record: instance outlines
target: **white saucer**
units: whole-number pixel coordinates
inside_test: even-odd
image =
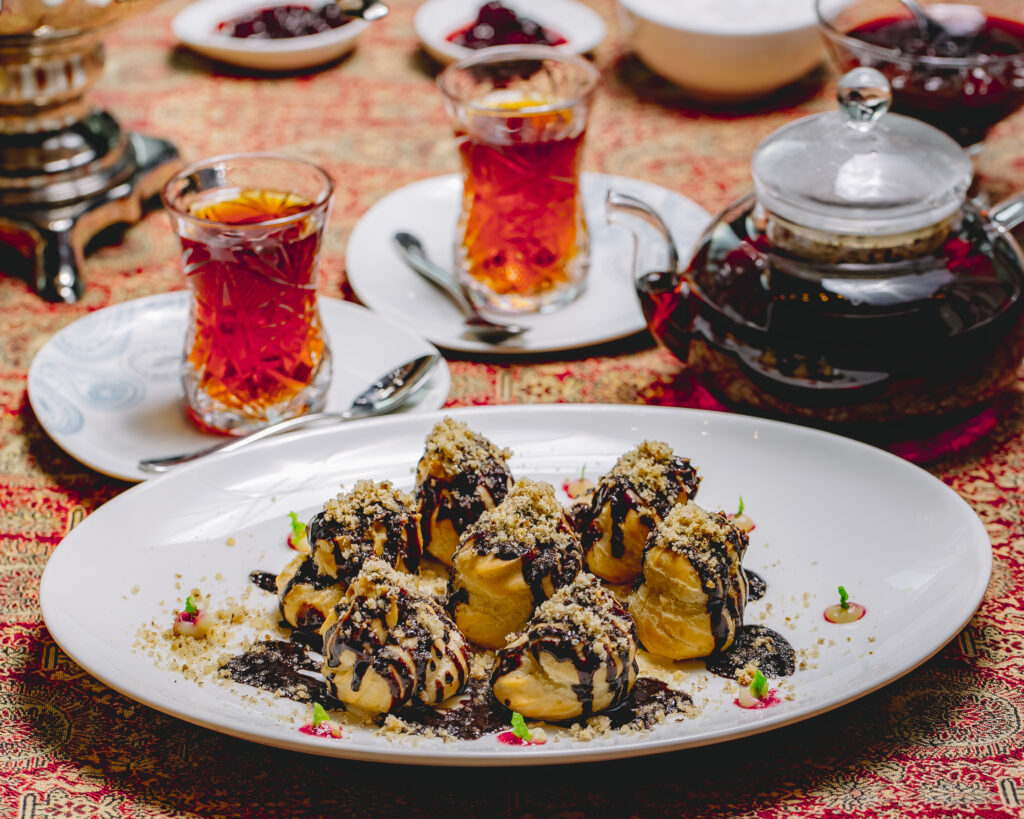
[[[711,215],[688,198],[660,186],[630,178],[585,172],[581,182],[591,240],[591,267],[585,291],[571,304],[553,313],[516,316],[514,321],[532,328],[525,334],[495,346],[463,334],[461,313],[447,297],[406,266],[393,246],[392,237],[399,230],[419,236],[432,260],[449,269],[453,266],[454,233],[461,196],[461,177],[456,174],[422,180],[390,193],[370,208],[353,229],[346,251],[348,281],[362,302],[379,313],[413,329],[441,347],[462,352],[508,354],[552,352],[583,347],[622,338],[643,330],[646,324],[632,282],[633,238],[625,228],[606,223],[604,199],[609,187],[636,196],[657,210],[669,225],[682,259],[687,258]],[[634,219],[641,232],[642,267],[647,271],[665,269],[664,243],[655,230]]]
[[[180,291],[120,303],[82,317],[53,336],[34,357],[28,376],[28,398],[42,429],[70,456],[99,472],[129,481],[142,481],[153,476],[138,469],[137,462],[143,457],[156,457],[195,450],[222,438],[199,431],[184,415],[180,368],[188,311],[189,293]],[[418,355],[431,352],[433,347],[409,329],[397,326],[356,304],[320,297],[321,313],[333,355],[333,375],[327,401],[328,410],[344,410],[365,387],[391,368]],[[400,412],[427,412],[442,407],[448,395],[451,374],[442,359],[424,388]]]
[[[604,40],[607,30],[603,19],[590,8],[574,0],[503,0],[503,5],[563,37],[567,41],[556,48],[574,54],[589,53]],[[473,50],[450,42],[447,37],[475,20],[486,0],[428,0],[419,7],[414,18],[414,27],[424,49],[438,62],[447,63],[472,54]]]
[[[312,8],[324,5],[321,0],[307,2],[291,0],[199,0],[183,9],[172,21],[172,30],[179,41],[200,54],[227,63],[247,68],[268,71],[289,71],[315,67],[336,59],[354,48],[357,38],[369,25],[366,21],[357,19],[333,30],[305,36],[278,39],[236,38],[216,31],[220,23],[263,8],[288,4],[307,5]]]

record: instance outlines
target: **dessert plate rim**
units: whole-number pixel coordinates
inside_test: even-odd
[[[985,592],[991,572],[991,546],[983,525],[964,500],[934,476],[888,453],[845,438],[794,425],[731,414],[670,408],[590,405],[474,408],[365,421],[360,426],[309,431],[253,449],[209,458],[124,492],[88,517],[58,545],[44,572],[39,596],[46,625],[61,648],[87,671],[130,698],[195,724],[271,746],[343,758],[431,765],[476,766],[566,763],[631,757],[721,742],[782,727],[843,705],[902,677],[940,650],[969,621]],[[516,452],[510,463],[514,475],[535,475],[557,481],[578,476],[581,458],[595,475],[644,437],[658,437],[692,459],[704,478],[698,501],[709,508],[733,508],[739,492],[756,524],[745,564],[768,579],[766,600],[749,604],[748,621],[775,627],[802,653],[807,665],[781,685],[782,703],[756,712],[735,708],[725,683],[691,667],[682,683],[705,680],[694,696],[704,713],[639,735],[602,737],[586,743],[564,739],[529,748],[502,746],[492,735],[475,741],[392,741],[367,730],[348,728],[341,741],[309,737],[297,731],[311,708],[253,699],[247,686],[199,685],[159,666],[133,647],[141,627],[169,628],[173,612],[195,582],[216,598],[246,590],[264,596],[246,581],[251,569],[278,570],[288,559],[286,510],[316,511],[340,480],[349,487],[357,477],[390,478],[408,488],[426,431],[447,413]],[[825,624],[821,611],[834,600],[840,583],[869,611],[863,621],[845,626]],[[257,605],[276,609],[269,595]],[[90,595],[75,594],[85,583]]]
[[[121,302],[88,313],[59,330],[41,347],[32,360],[27,379],[27,397],[40,426],[63,451],[81,463],[108,476],[134,482],[155,478],[137,467],[141,458],[166,456],[198,449],[224,439],[199,430],[184,416],[180,364],[188,313],[189,292],[181,290]],[[357,393],[389,368],[437,349],[413,332],[351,302],[320,295],[321,318],[332,350],[333,374],[327,397],[327,410],[345,410]],[[433,411],[445,405],[451,381],[447,362],[441,357],[423,390],[396,413]],[[378,346],[372,354],[365,349],[366,333]],[[345,354],[348,349],[360,349],[359,360]]]
[[[418,235],[432,259],[445,268],[452,269],[454,234],[462,185],[459,173],[432,177],[403,186],[380,199],[363,214],[352,231],[345,251],[348,280],[361,303],[419,332],[437,346],[454,351],[509,356],[566,351],[614,341],[646,330],[646,324],[633,284],[633,238],[623,227],[606,222],[603,197],[609,188],[632,194],[658,210],[669,226],[681,257],[687,258],[712,217],[703,207],[677,192],[640,179],[586,171],[580,177],[591,240],[591,267],[583,293],[567,306],[546,314],[515,315],[514,322],[528,326],[530,331],[499,344],[489,344],[463,334],[463,318],[457,307],[434,287],[408,268],[394,247],[391,236],[399,230]],[[640,264],[652,270],[662,264],[663,243],[647,225],[635,221],[642,234]]]

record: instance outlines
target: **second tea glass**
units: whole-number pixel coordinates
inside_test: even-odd
[[[455,240],[456,275],[480,307],[502,313],[549,311],[569,303],[581,292],[589,266],[589,244],[583,201],[579,185],[582,145],[599,72],[584,59],[544,46],[512,46],[487,48],[445,68],[437,80],[454,128],[463,169],[463,193]]]
[[[183,268],[192,297],[184,352],[182,376],[188,414],[204,430],[241,435],[282,419],[322,409],[331,377],[331,356],[322,326],[315,289],[321,242],[329,213],[334,184],[323,170],[304,161],[266,154],[242,154],[212,158],[187,167],[168,182],[162,196],[181,243]]]

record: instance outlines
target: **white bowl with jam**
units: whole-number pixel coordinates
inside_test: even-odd
[[[172,21],[172,30],[180,42],[194,51],[217,61],[260,71],[293,71],[317,67],[338,59],[353,49],[359,36],[370,24],[357,18],[346,19],[332,13],[336,7],[332,0],[326,3],[321,0],[200,0],[184,8]]]
[[[488,3],[484,0],[428,0],[417,9],[414,21],[414,28],[425,51],[438,62],[446,64],[470,55],[477,49],[494,45],[525,44],[551,45],[574,54],[584,54],[591,51],[605,39],[607,29],[603,19],[594,11],[576,0],[503,0],[499,3]]]
[[[817,29],[813,0],[690,0],[683,2],[664,0],[617,0],[621,25],[634,52],[652,71],[673,82],[695,98],[726,101],[752,99],[769,94],[801,78],[821,62],[824,56],[824,45]]]

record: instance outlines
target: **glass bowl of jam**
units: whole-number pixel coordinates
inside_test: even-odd
[[[884,75],[863,67],[845,75],[839,85],[840,110],[803,118],[770,135],[756,150],[752,164],[755,192],[726,207],[698,241],[694,254],[682,270],[637,270],[636,287],[652,334],[679,359],[726,405],[752,414],[784,417],[874,440],[914,438],[972,417],[1013,384],[1024,353],[1024,255],[1009,230],[1024,218],[1019,199],[985,213],[964,199],[973,174],[969,156],[950,136],[919,120],[887,112],[891,97]],[[642,203],[616,200],[611,193],[609,216],[629,227],[628,217],[645,212]]]
[[[320,68],[341,58],[355,47],[360,36],[373,23],[344,15],[333,0],[202,0],[197,0],[181,10],[172,20],[172,29],[179,42],[198,53],[215,61],[261,72],[293,71]]]
[[[819,23],[833,59],[843,72],[860,65],[876,68],[887,76],[893,91],[895,111],[924,120],[946,132],[962,145],[969,146],[982,141],[988,129],[1024,105],[1024,3],[1007,0],[919,0],[932,25],[922,25],[899,0],[815,0]]]
[[[606,27],[602,18],[586,5],[576,0],[427,0],[418,9],[414,18],[414,27],[425,51],[438,63],[445,64],[470,56],[475,50],[502,45],[548,45],[573,54],[587,54],[602,42],[606,34]]]

